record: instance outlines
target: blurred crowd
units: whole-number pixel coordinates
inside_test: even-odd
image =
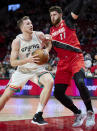
[[[14,71],[15,69],[10,66],[10,57],[11,45],[12,41],[16,36],[16,35],[20,33],[19,30],[16,25],[17,20],[22,17],[26,15],[30,16],[31,19],[34,27],[34,30],[38,31],[42,31],[45,33],[49,33],[50,23],[50,21],[48,9],[53,5],[57,5],[61,6],[63,11],[63,15],[67,15],[69,10],[71,9],[71,4],[73,0],[47,0],[43,1],[37,0],[26,0],[28,1],[18,2],[16,3],[19,3],[20,2],[20,8],[15,11],[12,10],[8,11],[8,7],[7,10],[8,14],[6,14],[6,8],[9,5],[5,5],[7,6],[1,8],[0,13],[0,77],[3,78],[9,78]],[[97,77],[97,16],[97,1],[95,0],[94,1],[90,0],[84,0],[84,5],[80,14],[80,16],[78,20],[77,21],[77,35],[81,44],[81,45],[83,52],[85,62],[86,74],[87,77]],[[58,59],[56,55],[52,50],[50,54],[51,58],[48,64],[47,69],[51,71],[55,74],[56,70],[56,66],[58,62]],[[11,0],[9,0],[9,4],[11,4],[10,1]]]

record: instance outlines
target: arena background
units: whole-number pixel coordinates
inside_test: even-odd
[[[49,14],[48,10],[50,6],[55,5],[59,5],[61,6],[64,13],[64,16],[67,15],[69,10],[71,10],[71,6],[72,0],[26,0],[28,1],[20,0],[13,0],[5,1],[1,0],[0,7],[0,95],[4,92],[4,88],[5,89],[11,75],[14,71],[15,69],[10,66],[10,60],[9,62],[10,57],[11,45],[12,41],[16,36],[16,35],[20,33],[16,25],[17,20],[22,17],[26,15],[30,16],[31,19],[34,27],[34,30],[38,31],[42,31],[45,33],[49,33],[50,23]],[[97,95],[97,1],[95,0],[84,0],[84,5],[81,11],[79,19],[77,21],[77,33],[79,40],[80,41],[84,56],[86,65],[86,77],[85,81],[88,89],[89,89],[91,96],[95,97],[96,99]],[[14,95],[23,96],[39,96],[40,93],[42,89],[33,83],[29,81],[28,81],[26,85],[22,91],[14,94]],[[57,58],[56,53],[54,57],[54,52],[53,49],[50,53],[51,59],[50,58],[48,65],[49,63],[48,70],[50,70],[55,74],[56,67],[58,59]],[[79,93],[75,85],[73,79],[71,85],[68,89],[67,92],[68,95],[76,97],[79,97]],[[53,95],[53,90],[52,92],[52,97]]]

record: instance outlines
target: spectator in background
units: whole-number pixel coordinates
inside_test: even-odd
[[[97,62],[97,51],[94,56],[94,58]]]
[[[1,78],[5,78],[6,74],[5,76],[6,71],[4,67],[1,67],[0,70],[0,76]]]
[[[97,77],[97,67],[94,72],[94,77]]]
[[[0,61],[0,70],[3,66],[1,62]]]
[[[90,54],[88,53],[84,56],[85,64],[85,76],[88,77],[92,77],[92,73],[91,73],[90,69],[92,65],[92,59]]]
[[[94,58],[93,62],[93,66],[91,67],[91,71],[94,77],[97,77],[97,53],[95,51],[94,55],[93,59]],[[97,48],[96,47],[96,49],[97,49]]]
[[[6,64],[4,65],[10,64],[10,51],[8,50],[5,57],[4,56],[3,64]]]
[[[97,47],[93,48],[93,49],[90,54],[91,54],[92,59],[92,63],[95,63],[93,62],[97,61]]]
[[[92,59],[92,64],[91,71],[94,77],[96,76],[97,70],[97,47],[93,49],[91,53]]]

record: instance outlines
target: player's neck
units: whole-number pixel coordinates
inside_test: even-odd
[[[28,41],[32,40],[32,34],[34,33],[30,34],[29,34],[25,32],[22,33],[23,35],[24,40]]]
[[[56,25],[54,26],[58,27],[62,21],[64,19],[61,19],[59,23]]]

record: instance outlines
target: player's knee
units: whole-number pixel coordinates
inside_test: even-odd
[[[53,86],[54,84],[54,79],[52,77],[50,80],[50,85]]]
[[[74,80],[77,87],[80,88],[85,87],[85,85],[84,78],[85,78],[84,74],[84,70],[81,69],[81,70],[74,75]]]
[[[82,79],[80,78],[77,83],[76,85],[78,86],[76,87],[80,89],[85,87],[85,84],[84,79]]]
[[[46,83],[51,87],[53,87],[54,83],[54,79],[51,77],[52,78],[47,78]]]
[[[80,86],[83,87],[85,87],[85,84],[84,79],[79,79],[79,81],[78,81]]]
[[[54,81],[52,77],[46,77],[46,78],[41,80],[41,82],[43,86],[49,88],[47,87],[52,88],[53,88],[54,82]]]
[[[55,84],[54,93],[54,95],[58,100],[61,96],[62,98],[65,93],[65,90],[68,88],[64,86],[66,85],[62,84]]]

